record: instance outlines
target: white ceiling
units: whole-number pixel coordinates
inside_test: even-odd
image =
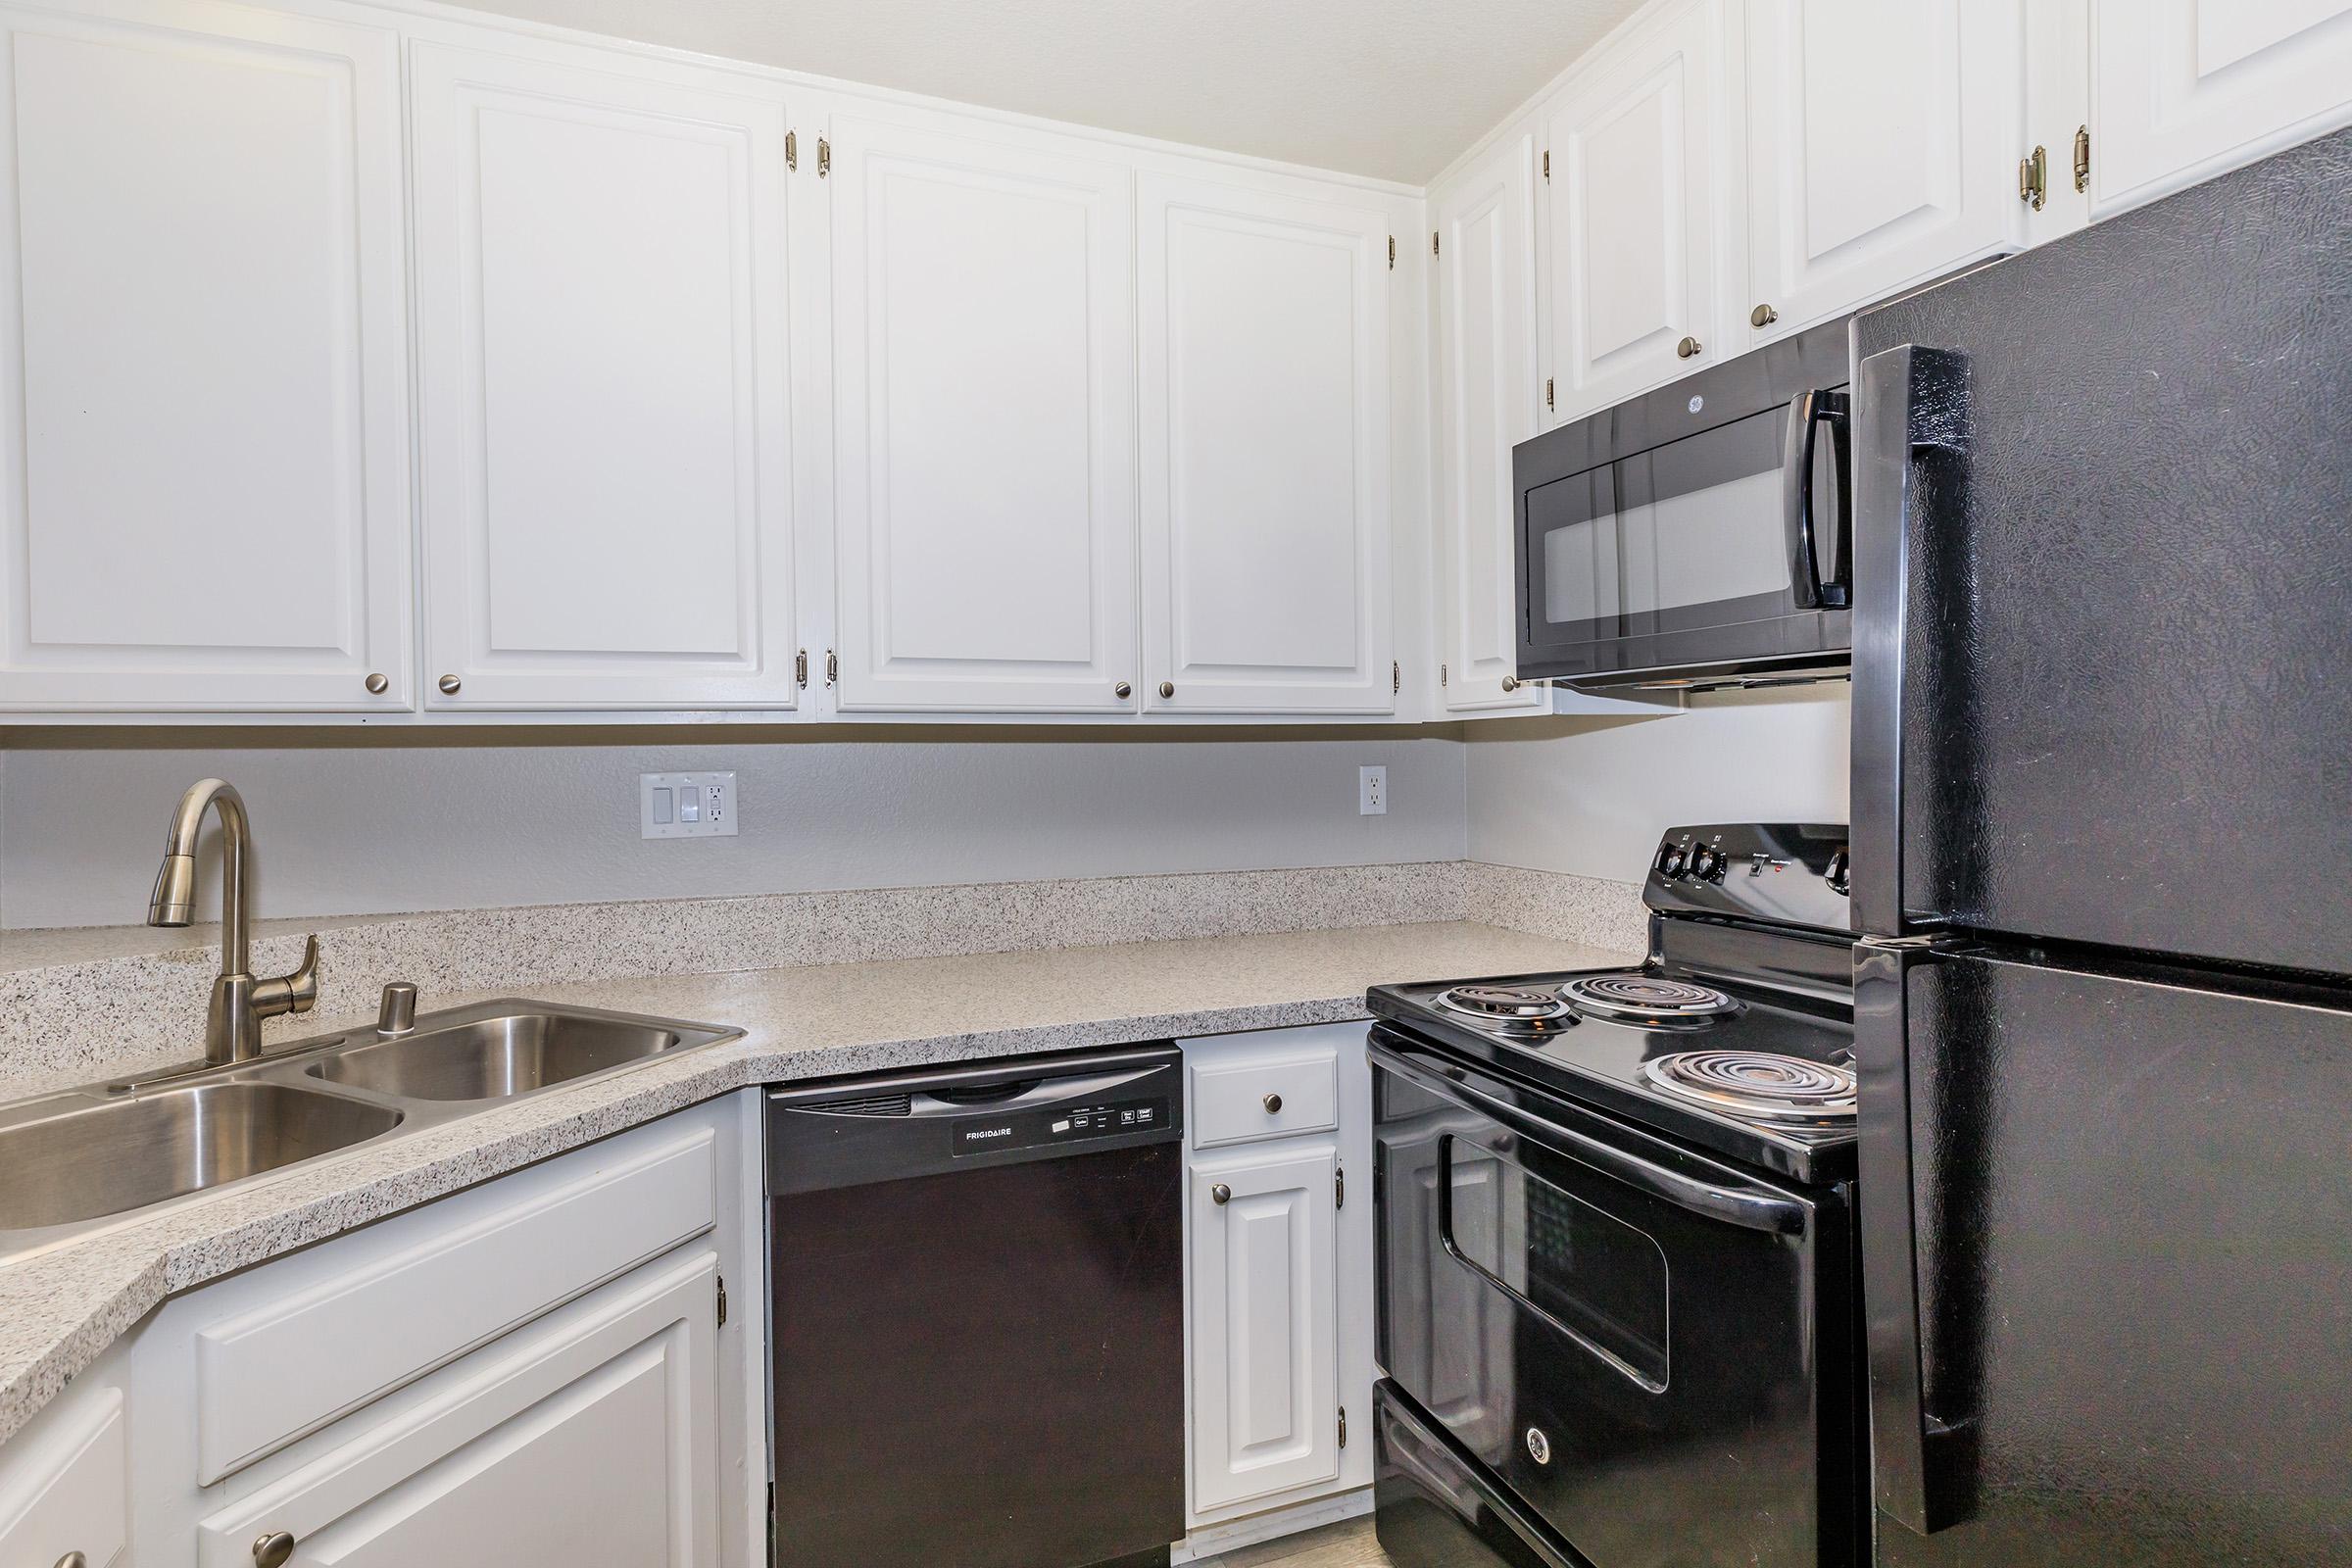
[[[461,0],[476,9],[1117,130],[1414,183],[1425,182],[1635,8],[1640,0]]]

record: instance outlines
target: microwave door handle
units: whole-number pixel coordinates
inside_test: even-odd
[[[1929,465],[1955,468],[1966,456],[1968,370],[1966,357],[1950,351],[1902,344],[1863,360],[1856,382],[1855,508],[1852,522],[1854,572],[1850,832],[1850,891],[1854,929],[1870,936],[1903,935],[1904,690],[1909,661],[1908,611],[1913,552],[1924,538],[1922,473]]]
[[[1841,580],[1823,582],[1814,494],[1814,472],[1819,433],[1825,423],[1833,428],[1833,451],[1844,450],[1849,404],[1845,393],[1816,388],[1800,394],[1789,404],[1782,467],[1784,517],[1791,563],[1791,586],[1798,609],[1842,608],[1849,602],[1848,586]]]
[[[1741,1228],[1779,1235],[1803,1235],[1810,1219],[1806,1207],[1794,1200],[1703,1181],[1653,1163],[1530,1112],[1460,1079],[1375,1044],[1369,1049],[1372,1060],[1431,1094],[1495,1121],[1563,1158],[1596,1171],[1634,1189],[1681,1207]]]
[[[1915,1089],[1910,1076],[1909,974],[1918,964],[1933,960],[1949,938],[1865,938],[1855,948],[1854,1036],[1858,1072],[1858,1191],[1874,1499],[1878,1511],[1923,1537],[1960,1523],[1973,1514],[1976,1478],[1974,1420],[1937,1414],[1931,1409],[1926,1375],[1929,1344],[1923,1323],[1912,1124]]]

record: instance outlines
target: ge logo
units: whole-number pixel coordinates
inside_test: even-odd
[[[1690,398],[1688,404],[1688,412],[1693,415],[1699,414],[1703,408],[1703,397],[1694,395]]]
[[[1526,1432],[1525,1443],[1531,1457],[1540,1465],[1548,1465],[1551,1454],[1551,1446],[1545,1434],[1540,1429],[1531,1426]]]

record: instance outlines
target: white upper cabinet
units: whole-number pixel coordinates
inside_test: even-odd
[[[2103,216],[2149,200],[2352,121],[2352,4],[2345,0],[2089,0],[2092,137],[2090,194],[2094,215]]]
[[[1544,113],[1551,175],[1547,233],[1552,421],[1564,421],[1726,357],[1721,202],[1727,140],[1724,24],[1720,0],[1699,0],[1664,15],[1584,66]]]
[[[1760,338],[1801,328],[2022,242],[2024,208],[2017,195],[2016,166],[2021,153],[2025,68],[2022,0],[1749,0],[1746,17],[1748,298],[1736,302],[1733,330]]]
[[[419,42],[412,54],[428,706],[504,708],[787,708],[795,697],[789,414],[786,389],[785,114],[781,96],[749,78],[627,59],[497,53]]]
[[[1515,683],[1516,609],[1512,446],[1536,433],[1540,398],[1534,374],[1534,218],[1538,156],[1531,134],[1508,135],[1431,197],[1437,247],[1437,504],[1442,688],[1445,709],[1452,712],[1520,710],[1536,706],[1544,691]]]
[[[1135,562],[1133,221],[1129,170],[1072,137],[1064,147],[992,140],[985,125],[933,128],[840,117],[831,138],[837,603],[841,706],[845,710],[1134,711],[1138,683]]]
[[[400,710],[412,702],[407,345],[397,35],[392,31],[187,0],[126,0],[86,14],[5,8],[0,15],[0,710]]]
[[[1140,367],[1144,646],[1149,709],[1183,712],[1382,713],[1393,711],[1388,240],[1396,225],[1374,197],[1359,205],[1274,188],[1149,172],[1139,176]]]

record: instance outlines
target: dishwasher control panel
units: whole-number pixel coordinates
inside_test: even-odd
[[[1084,1104],[1061,1103],[961,1118],[952,1124],[952,1152],[958,1156],[1158,1132],[1171,1126],[1170,1099],[1163,1096],[1113,1100]]]

